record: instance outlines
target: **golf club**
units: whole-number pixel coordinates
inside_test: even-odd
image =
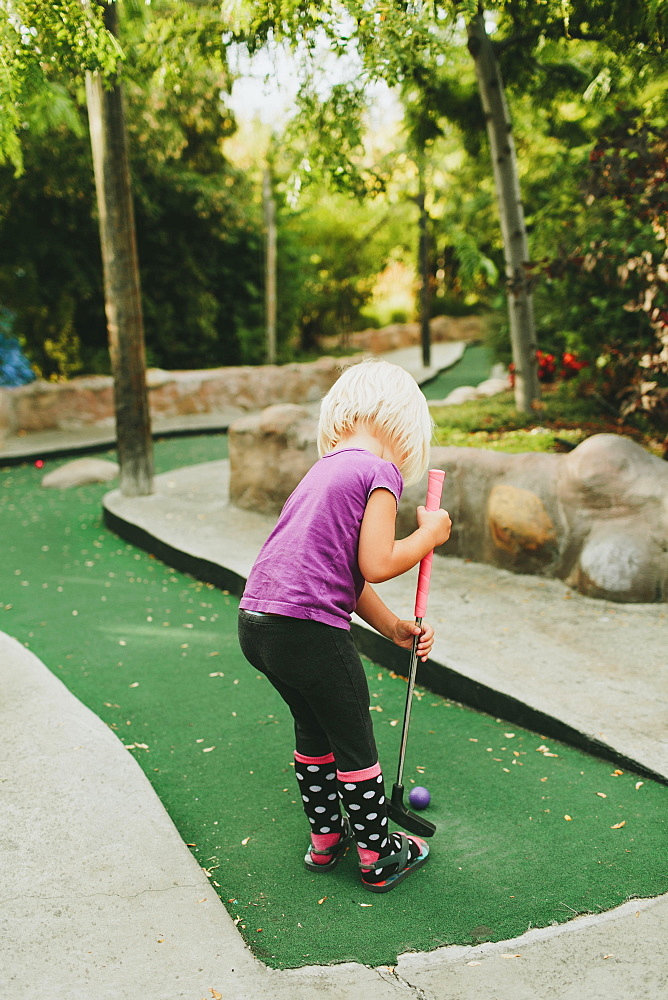
[[[417,669],[417,648],[420,635],[416,634],[413,639],[399,760],[397,776],[388,805],[388,814],[394,822],[413,833],[426,837],[432,836],[436,828],[434,824],[411,811],[404,805],[403,773],[413,694]],[[415,608],[415,624],[421,627],[423,617],[426,612],[433,555],[433,550],[420,561]],[[425,505],[427,510],[438,510],[440,503],[445,472],[438,470],[429,470],[427,494]]]

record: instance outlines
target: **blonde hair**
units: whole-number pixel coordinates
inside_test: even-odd
[[[318,449],[320,457],[332,450],[342,438],[352,433],[357,422],[364,422],[375,432],[386,439],[397,456],[399,468],[407,485],[416,483],[428,469],[432,436],[434,426],[425,397],[412,376],[401,367],[381,360],[371,359],[348,367],[334,384],[322,401],[318,429]]]

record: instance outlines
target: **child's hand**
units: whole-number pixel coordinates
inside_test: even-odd
[[[434,548],[446,542],[450,536],[452,523],[448,512],[441,508],[433,511],[428,511],[423,505],[417,506],[417,521],[419,529],[425,529],[430,532],[434,540],[432,546]]]
[[[412,649],[413,637],[419,635],[417,650],[418,658],[423,661],[427,660],[433,646],[434,640],[434,630],[432,626],[423,621],[421,629],[414,621],[398,620],[395,624],[395,633],[392,638],[394,643],[403,648]]]

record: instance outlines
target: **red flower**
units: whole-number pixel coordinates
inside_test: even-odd
[[[557,360],[553,354],[537,350],[536,355],[538,367],[538,379],[542,382],[553,382],[557,373]],[[560,379],[567,379],[572,377],[583,368],[588,366],[588,362],[579,360],[572,352],[564,352],[561,358],[561,366],[558,373]],[[515,385],[516,367],[512,362],[508,368],[511,387]]]

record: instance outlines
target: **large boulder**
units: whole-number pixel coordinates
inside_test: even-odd
[[[83,457],[71,461],[60,467],[44,475],[41,485],[47,488],[65,489],[92,483],[109,482],[119,475],[119,467],[117,463],[107,460],[88,457]]]
[[[441,552],[521,572],[560,578],[584,594],[624,602],[668,601],[668,464],[652,455],[628,438],[607,433],[590,437],[568,454],[527,453],[507,454],[471,448],[433,447],[431,465],[447,472],[442,500],[453,520],[452,536]],[[280,405],[235,422],[230,429],[231,500],[237,505],[277,516],[290,493],[317,458],[315,417],[304,406]],[[416,528],[415,508],[425,500],[426,479],[403,493],[397,524],[399,538]]]
[[[668,601],[668,465],[626,437],[608,434],[593,435],[568,454],[529,453],[516,455],[466,448],[448,447],[432,449],[432,466],[446,470],[443,501],[453,520],[453,532],[443,552],[519,572],[558,577],[586,595],[624,602]],[[427,481],[404,492],[398,519],[399,535],[406,534],[415,527],[415,506],[423,501]]]
[[[305,407],[292,404],[278,404],[269,407],[260,413],[242,418],[234,422],[229,428],[230,499],[236,506],[264,513],[277,514],[296,485],[318,458],[316,442],[317,422]]]
[[[567,513],[570,545],[578,553],[576,557],[565,560],[560,575],[581,592],[614,600],[637,601],[668,600],[668,463],[648,453],[628,438],[605,434],[589,438],[564,458],[558,485],[560,502]]]

